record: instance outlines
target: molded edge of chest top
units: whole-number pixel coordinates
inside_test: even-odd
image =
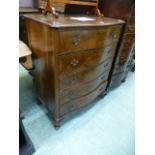
[[[46,15],[40,14],[29,14],[27,15],[23,15],[27,18],[35,21],[49,26],[53,28],[57,28],[74,27],[89,27],[87,26],[96,27],[101,27],[105,26],[112,25],[124,24],[125,22],[123,20],[110,18],[104,17],[88,16],[66,15],[59,15],[61,16],[57,19],[56,19],[50,15],[44,16]]]

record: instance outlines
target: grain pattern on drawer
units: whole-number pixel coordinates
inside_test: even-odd
[[[72,87],[74,87],[80,84],[83,84],[87,82],[91,81],[95,79],[99,76],[104,72],[110,70],[113,59],[113,57],[112,57],[108,59],[102,63],[96,66],[94,65],[92,68],[83,66],[81,67],[77,70],[70,72],[66,72],[64,73],[62,72],[59,77],[60,83],[60,91],[62,91],[67,88]]]
[[[60,93],[61,103],[62,104],[64,104],[70,101],[78,98],[87,94],[91,92],[99,85],[104,81],[106,81],[108,79],[109,71],[104,72],[101,76],[100,76],[96,79],[92,81],[85,84],[74,86]]]
[[[70,112],[83,107],[87,105],[93,101],[93,100],[97,98],[97,96],[99,96],[105,89],[107,85],[107,81],[105,82],[104,82],[100,85],[92,92],[82,97],[75,100],[71,101],[66,104],[65,104],[62,106],[60,106],[60,116],[62,116],[68,113],[69,112]]]
[[[119,39],[119,38],[121,30],[121,26],[115,26],[111,27],[107,27],[102,29],[82,30],[64,31],[60,31],[60,36],[59,41],[60,39],[60,43],[57,48],[57,49],[59,52],[60,53],[65,53],[71,51],[83,50],[88,49],[101,48],[111,44],[112,42],[120,40]]]

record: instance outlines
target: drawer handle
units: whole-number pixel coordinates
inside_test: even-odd
[[[108,66],[109,64],[110,63],[106,63],[104,66],[104,68]]]
[[[109,49],[107,53],[110,54],[112,50],[113,49]]]
[[[70,61],[70,65],[74,66],[74,67],[78,65],[79,64],[79,60],[74,59]]]
[[[113,33],[112,31],[111,35],[113,39],[116,39],[117,36],[114,31]]]
[[[79,38],[78,38],[76,38],[72,40],[72,44],[77,46],[78,44],[79,46],[80,40]]]

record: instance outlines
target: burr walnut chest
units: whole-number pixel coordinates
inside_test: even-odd
[[[57,127],[60,125],[60,121],[68,114],[85,106],[89,104],[100,95],[104,96],[110,69],[112,64],[116,49],[120,36],[122,28],[124,21],[109,18],[92,16],[90,17],[79,16],[63,15],[56,19],[50,16],[45,16],[41,14],[33,14],[31,15],[25,15],[28,37],[29,45],[33,53],[34,73],[34,77],[36,84],[39,99],[49,110],[52,114],[55,126]]]

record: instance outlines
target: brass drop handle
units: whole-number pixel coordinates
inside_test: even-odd
[[[77,46],[78,45],[79,45],[81,40],[79,39],[81,38],[75,38],[72,40],[72,44]]]
[[[104,68],[108,66],[109,64],[110,63],[106,63],[104,66]]]
[[[109,54],[111,53],[112,49],[110,49],[106,52]]]
[[[70,61],[70,65],[71,65],[75,67],[79,64],[79,60],[75,59],[74,59]]]
[[[117,36],[114,31],[113,33],[112,31],[111,35],[113,39],[116,39]]]

